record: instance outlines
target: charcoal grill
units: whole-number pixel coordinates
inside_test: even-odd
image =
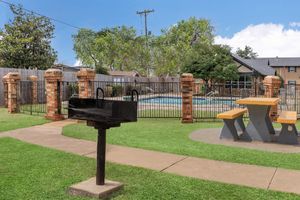
[[[106,138],[106,130],[112,127],[119,127],[121,123],[128,122],[133,122],[137,121],[137,108],[138,92],[135,90],[132,91],[131,96],[131,101],[122,101],[116,100],[104,99],[104,92],[102,88],[97,88],[96,99],[86,98],[88,99],[82,99],[73,97],[69,99],[68,110],[68,118],[82,120],[86,120],[88,126],[92,126],[98,130],[97,153],[97,162],[96,181],[96,185],[104,185],[105,179],[105,160]],[[103,97],[99,98],[99,93],[101,92],[102,96]]]

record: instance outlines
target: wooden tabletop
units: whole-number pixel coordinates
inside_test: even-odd
[[[245,98],[237,100],[236,102],[237,104],[250,105],[268,105],[270,106],[277,105],[279,101],[279,98],[264,98],[252,97],[248,97],[250,98]]]

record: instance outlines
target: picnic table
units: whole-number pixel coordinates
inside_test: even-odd
[[[264,141],[265,142],[270,142],[272,141],[272,137],[275,133],[272,123],[270,119],[269,114],[271,107],[277,105],[279,101],[279,98],[268,98],[248,97],[250,98],[245,98],[237,100],[236,103],[242,105],[246,105],[249,115],[249,122],[245,130],[246,134],[249,135],[252,140]]]

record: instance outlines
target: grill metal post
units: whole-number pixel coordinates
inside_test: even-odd
[[[106,129],[103,129],[99,128],[98,131],[97,152],[97,163],[96,180],[96,185],[104,185],[105,181],[105,168],[106,142]]]

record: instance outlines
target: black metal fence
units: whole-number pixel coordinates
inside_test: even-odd
[[[248,82],[243,83],[237,82],[231,82],[230,83],[207,85],[203,85],[195,91],[197,93],[193,97],[193,117],[196,121],[203,119],[216,119],[217,114],[238,107],[242,107],[234,102],[241,98],[263,96],[264,92],[264,89],[262,84],[255,85]],[[247,117],[247,115],[244,116]]]
[[[37,100],[38,101],[34,102],[33,97],[33,86],[32,81],[21,81],[20,84],[20,93],[19,97],[20,97],[19,101],[20,105],[20,112],[24,113],[37,114],[42,114],[46,113],[46,93],[45,82],[43,81],[37,81]]]
[[[284,110],[293,111],[297,111],[299,117],[300,113],[300,85],[284,85],[284,87],[280,89],[279,96],[280,98],[279,109]]]
[[[94,98],[96,98],[96,89],[100,87],[104,90],[104,95],[106,99],[124,100],[131,100],[131,90],[137,90],[139,94],[138,105],[138,118],[181,118],[182,101],[180,89],[180,82],[122,82],[94,81],[89,83],[94,86]],[[194,89],[195,93],[193,97],[193,116],[195,120],[210,119],[216,119],[216,114],[240,106],[235,103],[238,98],[253,97],[262,97],[264,93],[264,88],[262,84],[255,85],[248,83],[241,84],[229,83],[227,84],[201,85]],[[44,81],[38,81],[38,101],[33,104],[32,95],[32,81],[21,81],[20,88],[20,108],[22,113],[39,114],[46,113],[46,90]],[[295,110],[300,116],[300,85],[284,85],[280,90],[279,97],[281,100],[278,106],[279,110]],[[78,82],[64,81],[60,82],[61,90],[59,97],[61,100],[61,113],[67,114],[68,100],[71,96],[77,96],[79,92]]]
[[[104,94],[105,98],[109,99],[124,100],[130,100],[132,90],[136,90],[139,94],[138,107],[138,117],[143,118],[181,118],[181,103],[180,82],[107,82],[95,81],[94,86],[95,90],[100,87],[104,90]]]

